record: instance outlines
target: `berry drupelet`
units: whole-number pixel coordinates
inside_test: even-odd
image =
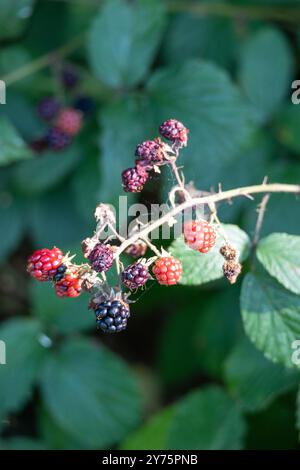
[[[109,270],[113,264],[114,259],[113,256],[113,252],[111,246],[106,244],[99,243],[98,242],[88,256],[90,262],[93,269],[97,272],[105,272]]]
[[[82,289],[81,286],[82,282],[81,280],[75,272],[73,273],[72,272],[65,274],[65,275],[62,279],[55,283],[55,291],[57,296],[62,297],[67,297],[71,298],[78,297],[81,293]]]
[[[59,113],[55,121],[55,126],[67,135],[70,136],[75,136],[80,131],[82,124],[82,113],[76,109],[70,108],[63,108]]]
[[[63,132],[62,130],[56,127],[52,127],[54,128],[50,128],[46,136],[46,140],[48,144],[49,147],[57,151],[62,150],[66,147],[71,143],[71,137]]]
[[[51,120],[56,116],[60,109],[60,104],[58,100],[54,97],[47,97],[40,101],[38,105],[38,112],[41,118],[45,120]]]
[[[157,259],[152,270],[155,277],[159,284],[168,286],[177,284],[181,276],[182,272],[182,266],[179,260],[172,257],[162,257]]]
[[[62,265],[63,255],[61,250],[55,247],[54,246],[51,250],[46,248],[39,250],[37,250],[28,258],[27,271],[32,277],[39,281],[48,281],[54,278],[57,273],[60,266]]]
[[[57,268],[56,273],[53,277],[53,281],[56,282],[57,282],[64,278],[65,273],[67,269],[67,266],[64,264],[62,264]]]
[[[121,300],[114,299],[116,300],[102,302],[98,304],[95,308],[96,322],[97,326],[104,332],[112,333],[119,332],[126,329],[127,325],[128,318],[130,317],[130,312],[128,304]]]
[[[144,185],[148,179],[149,175],[147,171],[143,168],[139,166],[135,166],[137,167],[129,168],[123,171],[122,176],[122,181],[123,187],[126,192],[130,192],[137,193],[142,191]]]
[[[131,290],[137,289],[145,284],[149,280],[150,276],[148,269],[144,264],[140,263],[135,263],[128,266],[122,273],[122,280],[123,284]]]
[[[162,123],[158,130],[162,136],[171,141],[175,144],[180,147],[186,146],[188,139],[188,130],[181,122],[174,119],[170,119]]]
[[[191,248],[202,253],[206,253],[212,249],[215,244],[216,238],[216,234],[212,226],[208,224],[207,220],[192,220],[185,223],[183,232],[184,232],[185,243]]]

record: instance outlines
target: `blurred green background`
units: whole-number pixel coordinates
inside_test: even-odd
[[[217,189],[220,182],[224,189],[260,183],[267,174],[271,182],[296,183],[300,175],[300,107],[291,103],[292,81],[300,77],[300,1],[261,0],[203,1],[117,0],[1,0],[0,5],[0,77],[7,85],[6,105],[0,105],[0,301],[1,317],[0,338],[7,343],[7,365],[0,365],[0,449],[297,449],[299,445],[295,413],[298,376],[269,361],[245,339],[239,309],[240,280],[233,288],[221,279],[202,286],[164,288],[152,283],[132,308],[133,316],[126,331],[118,335],[106,336],[96,331],[93,313],[87,310],[87,295],[74,299],[57,299],[49,285],[32,282],[26,272],[26,258],[36,248],[56,246],[79,254],[81,240],[92,233],[94,227],[93,210],[98,202],[116,203],[121,193],[120,172],[133,164],[135,145],[145,139],[156,137],[159,123],[170,117],[179,119],[190,129],[189,144],[181,156],[187,181],[192,179],[201,190]],[[33,154],[27,145],[45,132],[45,125],[38,116],[36,106],[40,99],[53,94],[62,99],[62,92],[55,71],[57,66],[72,64],[80,74],[79,93],[93,97],[96,109],[85,119],[83,129],[68,149],[58,153]],[[293,196],[275,195],[269,204],[262,231],[263,236],[277,230],[300,235],[297,199]],[[255,224],[255,204],[245,198],[220,206],[219,215],[223,221],[238,224],[252,237]],[[167,170],[159,177],[155,175],[137,200],[147,203],[163,202],[174,180]],[[73,99],[71,92],[64,97],[68,104]]]

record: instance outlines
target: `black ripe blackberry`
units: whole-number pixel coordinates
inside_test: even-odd
[[[96,324],[101,330],[105,332],[112,333],[119,332],[126,329],[127,325],[128,318],[130,317],[130,313],[129,306],[124,301],[118,300],[108,301],[102,302],[96,306],[95,312],[96,318]]]
[[[123,284],[131,290],[137,289],[139,287],[143,286],[148,280],[150,276],[149,273],[148,269],[144,264],[140,263],[135,263],[133,264],[128,266],[122,273],[122,280]]]
[[[53,280],[56,282],[60,281],[64,276],[67,268],[66,265],[62,264],[57,268],[56,274],[53,276]]]

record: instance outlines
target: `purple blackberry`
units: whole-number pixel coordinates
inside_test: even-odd
[[[39,104],[38,105],[38,110],[39,114],[43,119],[48,120],[52,120],[57,114],[60,109],[60,104],[58,100],[54,97],[48,97],[42,100],[41,100]]]
[[[142,286],[149,280],[150,276],[148,269],[144,264],[140,263],[134,263],[136,264],[129,265],[122,273],[122,280],[123,284],[131,290],[137,289],[137,288]]]
[[[174,119],[170,119],[162,123],[159,128],[159,131],[162,136],[176,144],[182,147],[187,145],[188,137],[188,129],[180,122]]]
[[[90,113],[94,110],[95,106],[95,103],[93,99],[88,96],[79,96],[75,101],[73,105],[75,109],[79,110],[80,111],[85,114],[89,114]]]
[[[143,187],[149,176],[148,172],[143,168],[138,166],[138,167],[129,168],[123,171],[122,175],[122,179],[123,187],[126,192],[131,192],[135,193],[140,192],[142,191]]]
[[[126,249],[126,253],[134,258],[138,258],[144,256],[147,250],[147,244],[142,240],[138,240],[137,242],[131,245]]]
[[[158,138],[154,140],[149,140],[139,144],[136,148],[135,154],[137,158],[137,162],[140,162],[145,165],[149,165],[158,164],[164,161],[166,153],[164,149],[164,145],[162,141]]]
[[[68,146],[71,142],[71,137],[66,134],[58,128],[56,127],[52,127],[54,128],[50,128],[46,136],[46,139],[49,146],[51,148],[54,150],[61,150]]]
[[[53,280],[56,282],[57,282],[64,278],[65,274],[67,268],[66,265],[62,264],[57,268],[56,274],[53,276]]]
[[[79,82],[79,74],[73,67],[69,66],[63,69],[61,75],[61,79],[64,86],[68,89],[72,89],[76,87],[76,86]]]
[[[89,260],[93,269],[98,272],[105,272],[110,269],[112,265],[114,260],[113,256],[113,252],[111,246],[99,243],[98,242],[90,253],[88,257]]]
[[[102,302],[95,307],[96,322],[97,326],[104,332],[112,333],[119,332],[126,329],[127,325],[128,318],[130,317],[130,312],[128,304],[123,301],[117,300],[110,301]]]
[[[29,143],[29,147],[30,147],[32,151],[38,154],[42,153],[43,151],[47,149],[48,145],[47,139],[44,137],[33,140]]]

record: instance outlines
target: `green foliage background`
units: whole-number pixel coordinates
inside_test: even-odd
[[[270,182],[297,183],[300,175],[300,107],[291,103],[291,83],[300,76],[300,1],[252,0],[170,2],[158,0],[82,0],[66,1],[2,0],[0,6],[0,78],[7,83],[7,105],[0,105],[0,294],[1,314],[0,337],[7,344],[7,366],[0,365],[0,449],[297,449],[300,424],[299,373],[291,361],[293,340],[300,339],[300,244],[299,201],[292,195],[274,195],[269,203],[256,256],[249,257],[257,204],[243,198],[219,207],[219,215],[245,260],[244,277],[232,288],[222,279],[220,262],[216,249],[204,257],[185,248],[181,239],[174,241],[170,250],[182,260],[185,270],[181,286],[167,289],[153,284],[133,307],[133,315],[126,333],[108,337],[95,332],[94,317],[86,308],[88,298],[58,300],[49,286],[31,282],[25,271],[26,258],[33,249],[55,245],[79,254],[81,239],[93,232],[93,210],[98,201],[116,203],[121,193],[120,172],[132,164],[135,145],[144,139],[156,137],[158,124],[171,116],[180,120],[190,129],[189,146],[181,152],[187,181],[192,178],[197,187],[207,191],[221,183],[224,189],[258,183],[268,174]],[[81,91],[94,97],[97,109],[71,147],[61,153],[48,152],[37,159],[26,144],[45,130],[36,113],[36,104],[42,96],[59,92],[46,55],[58,50],[81,71]],[[153,178],[140,200],[147,203],[164,200],[173,180],[166,170],[162,176]]]

